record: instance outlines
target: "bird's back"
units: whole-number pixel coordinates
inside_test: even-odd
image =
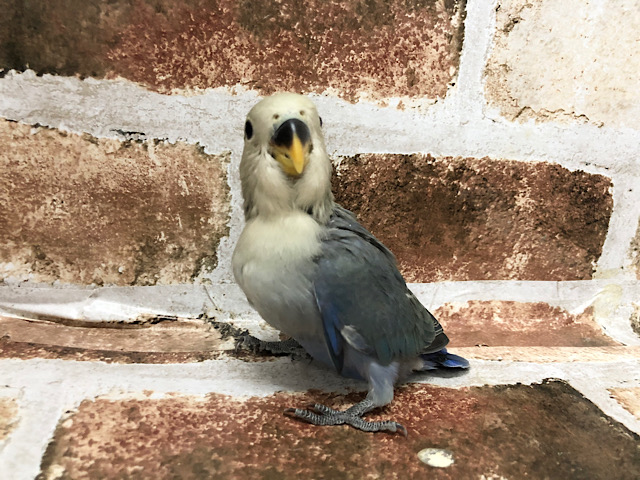
[[[353,348],[372,356],[379,364],[388,365],[393,361],[409,359],[444,347],[449,342],[439,323],[418,300],[408,288],[396,265],[395,259],[391,252],[357,221],[351,213],[336,205],[323,235],[321,252],[316,258],[317,269],[312,281],[325,330],[325,334],[334,356],[334,363],[339,369],[344,357],[344,348]]]

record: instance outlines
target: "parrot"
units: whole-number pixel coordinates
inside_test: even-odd
[[[392,403],[395,385],[404,380],[413,372],[447,368],[464,370],[470,367],[467,360],[446,350],[449,340],[440,324],[409,289],[398,268],[394,255],[347,210],[334,201],[331,184],[332,163],[326,149],[320,116],[314,103],[304,95],[282,92],[263,98],[248,112],[244,127],[244,147],[239,167],[245,223],[232,255],[233,274],[249,303],[267,323],[290,338],[279,342],[256,341],[272,352],[293,352],[301,348],[313,358],[343,376],[366,381],[369,389],[364,400],[342,411],[317,403],[304,408],[286,408],[285,415],[320,426],[345,424],[366,432],[396,432],[407,435],[406,427],[393,420],[372,422],[362,418],[367,412]]]

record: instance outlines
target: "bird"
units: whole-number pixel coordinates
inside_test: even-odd
[[[336,410],[318,403],[302,408],[286,408],[285,415],[319,426],[346,424],[363,431],[407,434],[406,427],[393,420],[371,422],[362,418],[367,412],[392,403],[395,386],[413,372],[443,368],[468,369],[468,360],[445,350],[449,340],[440,324],[409,289],[397,266],[395,256],[347,210],[335,202],[331,186],[332,164],[326,149],[320,116],[314,103],[308,97],[296,93],[280,92],[264,98],[249,110],[244,126],[244,147],[239,167],[245,224],[232,255],[233,274],[250,304],[268,324],[290,338],[280,342],[264,342],[251,337],[267,350],[287,353],[302,348],[314,359],[346,377],[364,380],[368,383],[367,397],[345,410]]]

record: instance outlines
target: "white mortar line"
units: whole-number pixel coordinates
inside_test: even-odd
[[[74,407],[79,403],[72,400],[71,396],[59,388],[44,384],[36,385],[29,384],[21,387],[23,394],[18,400],[19,410],[18,415],[19,419],[16,427],[10,434],[4,446],[0,451],[0,470],[6,477],[15,480],[30,480],[36,477],[40,471],[40,465],[44,454],[58,423],[65,411]]]
[[[421,152],[442,155],[506,158],[516,160],[547,161],[561,164],[570,168],[613,175],[619,170],[625,174],[637,168],[637,159],[640,155],[640,131],[628,129],[600,128],[591,126],[554,123],[509,123],[483,118],[469,118],[468,101],[463,100],[473,95],[454,89],[448,98],[424,112],[413,110],[402,111],[392,107],[381,107],[365,102],[350,104],[338,98],[313,95],[325,120],[325,130],[329,151],[337,156],[368,152],[391,153]],[[79,79],[73,77],[35,76],[32,71],[21,74],[11,72],[0,80],[0,116],[30,124],[39,124],[77,133],[88,133],[98,137],[123,138],[115,130],[141,131],[149,138],[163,138],[203,144],[209,153],[241,152],[245,114],[258,100],[253,92],[231,93],[224,89],[211,89],[200,95],[191,97],[160,95],[126,81]]]
[[[196,281],[205,281],[208,286],[211,283],[228,283],[235,282],[232,270],[231,259],[236,242],[240,235],[244,226],[244,221],[243,200],[241,190],[239,174],[239,167],[241,156],[241,150],[236,150],[231,155],[229,164],[227,170],[227,176],[230,189],[230,218],[228,223],[229,231],[229,235],[221,238],[217,250],[218,263],[215,269],[211,272],[201,272]]]
[[[634,279],[635,275],[632,268],[631,245],[640,226],[640,154],[635,161],[635,168],[624,174],[617,175],[614,181],[613,196],[614,206],[610,220],[607,235],[602,249],[602,253],[597,263],[596,278],[603,278],[614,277]]]
[[[464,31],[464,41],[459,62],[459,71],[456,84],[447,96],[443,110],[455,112],[458,116],[456,123],[463,125],[471,121],[482,121],[484,117],[483,109],[485,105],[483,76],[486,63],[494,37],[496,0],[468,0],[466,7],[466,15]]]
[[[245,362],[231,357],[195,363],[175,364],[125,364],[63,360],[35,359],[26,360],[12,359],[0,359],[0,375],[4,384],[10,388],[20,389],[26,394],[31,389],[58,389],[70,393],[61,397],[65,402],[120,392],[141,392],[148,390],[159,394],[180,393],[187,395],[205,395],[213,392],[241,398],[267,396],[280,391],[301,392],[316,388],[332,391],[367,391],[365,382],[343,378],[316,362],[278,358],[271,361]],[[545,378],[558,378],[576,381],[592,381],[592,386],[605,388],[640,387],[640,360],[625,360],[613,362],[569,362],[537,363],[506,361],[491,361],[471,359],[472,369],[462,374],[423,374],[413,377],[410,382],[427,383],[445,387],[479,386],[537,382]],[[26,397],[22,400],[31,402],[35,399]]]

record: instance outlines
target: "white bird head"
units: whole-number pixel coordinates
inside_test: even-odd
[[[247,220],[258,215],[277,215],[296,209],[307,211],[322,223],[326,222],[333,206],[330,181],[331,173],[331,163],[326,151],[321,128],[321,121],[314,103],[304,96],[291,93],[279,93],[263,99],[250,110],[245,123],[245,143],[240,168],[245,216]]]

